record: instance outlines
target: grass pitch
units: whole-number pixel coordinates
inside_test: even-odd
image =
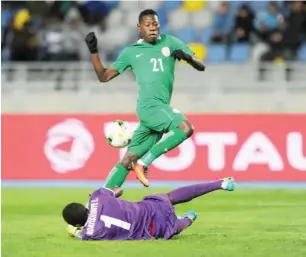
[[[221,191],[212,193],[185,204],[176,207],[177,214],[181,214],[191,209],[197,210],[199,216],[195,223],[182,234],[169,241],[158,240],[152,241],[104,242],[84,242],[68,237],[66,230],[66,226],[61,217],[61,211],[64,205],[71,201],[86,202],[90,190],[78,189],[2,189],[2,257],[90,257],[94,256],[117,257],[125,256],[166,257],[247,257],[306,257],[306,190],[238,190],[234,192],[227,192]],[[143,196],[154,193],[167,192],[167,190],[152,190],[148,189],[132,190],[126,189],[123,199],[139,201]]]

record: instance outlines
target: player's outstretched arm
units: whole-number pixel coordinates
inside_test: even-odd
[[[194,56],[191,56],[191,59],[188,61],[187,62],[194,68],[199,71],[204,71],[205,69],[205,67],[201,60]]]
[[[95,71],[100,82],[107,82],[119,75],[119,73],[117,70],[110,68],[105,68],[102,63],[100,59],[100,57],[98,53],[93,53],[95,54],[91,54],[91,60]]]
[[[177,60],[179,61],[184,60],[188,63],[193,67],[199,71],[204,71],[205,69],[205,67],[201,60],[197,58],[193,55],[193,56],[186,53],[183,50],[179,49],[174,51],[173,51],[171,55],[172,56]]]
[[[102,62],[98,53],[97,43],[97,39],[94,32],[91,32],[86,36],[85,41],[91,54],[91,60],[95,71],[100,82],[105,82],[109,81],[119,75],[119,72],[116,70],[111,68],[107,68],[103,66]]]

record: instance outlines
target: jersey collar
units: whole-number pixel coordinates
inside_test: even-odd
[[[142,38],[138,40],[137,43],[143,43],[144,41]],[[161,36],[159,34],[158,40],[162,39],[161,38]]]

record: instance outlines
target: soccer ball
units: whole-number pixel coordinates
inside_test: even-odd
[[[132,132],[131,127],[127,121],[117,120],[115,120],[108,124],[105,129],[105,136],[108,143],[112,146],[116,148],[121,148],[125,147],[130,143],[132,136]]]

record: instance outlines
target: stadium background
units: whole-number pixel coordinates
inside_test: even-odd
[[[72,257],[97,256],[118,257],[127,256],[166,257],[211,257],[247,256],[254,257],[306,257],[305,243],[306,127],[306,86],[305,3],[276,1],[280,8],[272,12],[267,12],[268,1],[246,2],[255,16],[234,18],[242,2],[228,2],[229,8],[221,7],[224,14],[217,14],[222,1],[167,1],[123,1],[117,2],[61,1],[17,1],[1,2],[1,34],[2,38],[1,57],[2,142],[1,191],[1,254],[5,257]],[[69,202],[87,202],[89,193],[102,184],[111,168],[123,153],[107,145],[103,135],[103,128],[113,119],[126,119],[136,126],[135,107],[137,84],[129,71],[107,84],[99,84],[92,68],[84,40],[86,33],[94,30],[98,36],[100,53],[108,66],[124,45],[137,39],[136,26],[138,14],[143,8],[155,8],[159,13],[163,31],[176,35],[189,44],[206,64],[206,71],[201,74],[182,62],[177,65],[172,106],[188,115],[195,126],[195,135],[179,147],[155,161],[150,173],[151,188],[144,189],[131,175],[123,187],[135,187],[124,191],[122,199],[138,202],[145,195],[166,192],[172,187],[232,175],[239,183],[235,192],[216,192],[176,207],[178,216],[193,209],[200,215],[195,224],[181,235],[167,242],[160,240],[148,242],[80,242],[69,238],[61,214],[63,206]],[[215,30],[222,31],[222,35],[215,35]],[[258,24],[266,24],[265,29]]]
[[[172,106],[187,114],[195,125],[196,133],[191,139],[155,162],[149,175],[154,187],[203,180],[209,180],[229,175],[234,176],[246,186],[302,186],[306,181],[305,123],[306,100],[306,40],[305,1],[290,2],[276,1],[272,5],[267,1],[247,2],[239,1],[223,3],[218,1],[62,1],[12,1],[2,3],[1,17],[2,39],[1,65],[2,103],[2,186],[63,186],[92,187],[101,184],[111,168],[124,152],[107,146],[103,136],[103,129],[110,120],[123,119],[137,125],[134,113],[137,94],[137,87],[131,71],[105,85],[98,83],[89,60],[90,56],[84,41],[85,34],[94,30],[98,38],[100,53],[106,64],[110,64],[125,45],[137,39],[136,25],[139,12],[146,8],[156,9],[159,14],[162,32],[173,34],[190,45],[207,66],[205,73],[198,73],[184,63],[177,64],[175,87]],[[131,175],[126,186],[141,187]]]

